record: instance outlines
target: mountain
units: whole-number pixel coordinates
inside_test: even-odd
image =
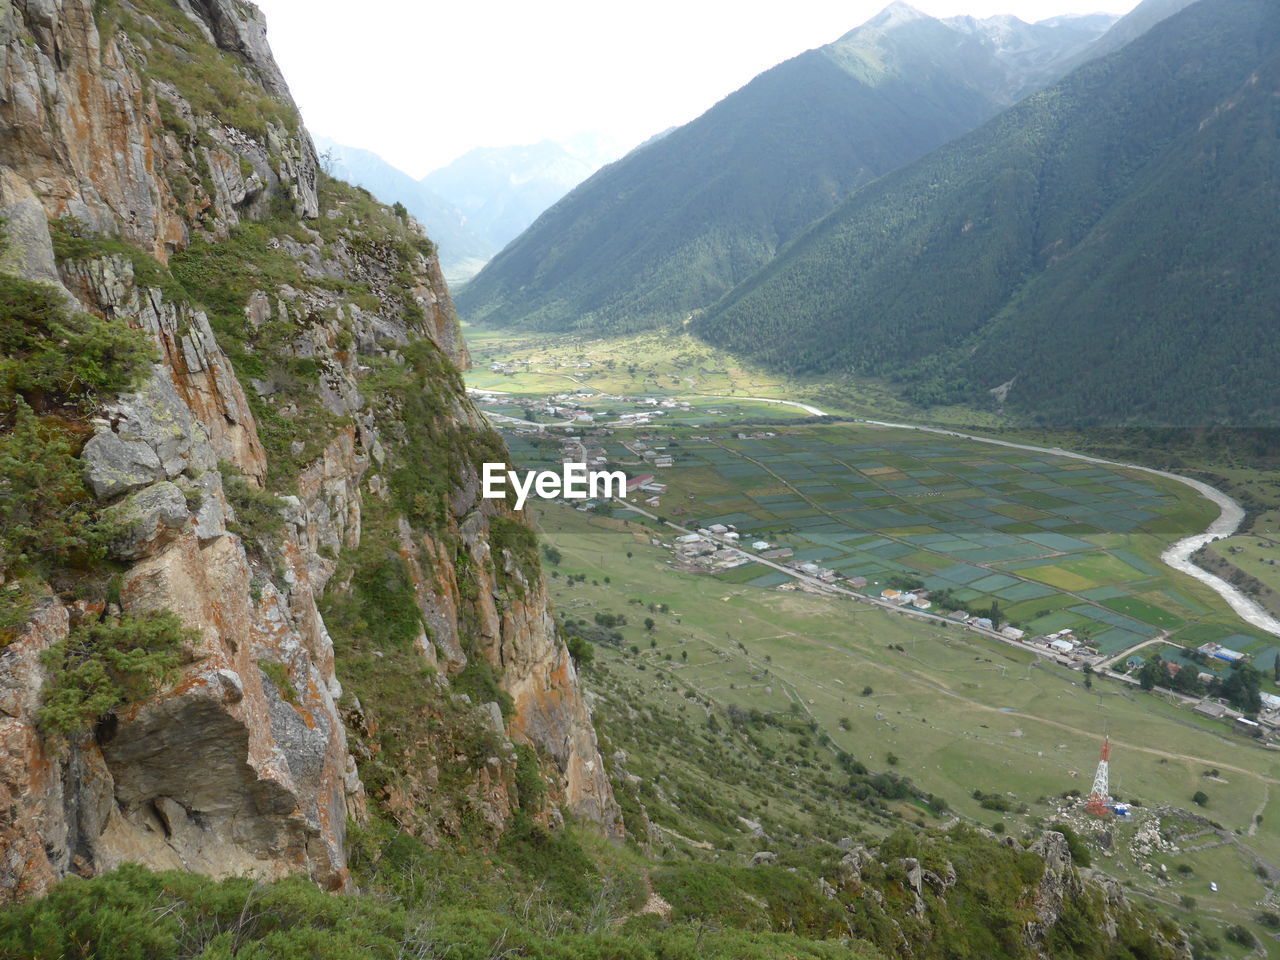
[[[1090,47],[1064,59],[1064,75],[1089,60],[1115,52],[1144,34],[1157,24],[1187,7],[1196,0],[1143,0],[1138,6],[1117,21]]]
[[[422,179],[422,186],[445,199],[463,213],[465,226],[496,252],[522,232],[545,210],[606,163],[616,158],[617,153],[597,137],[581,136],[564,144],[545,139],[533,145],[474,149]]]
[[[388,163],[372,151],[343,145],[322,136],[315,141],[328,174],[365,188],[386,204],[401,203],[424,227],[439,247],[442,268],[448,281],[456,282],[473,276],[501,246],[490,241],[470,224],[466,215],[459,207],[411,176]]]
[[[1274,306],[1280,296],[1280,255],[1271,240],[1280,226],[1277,126],[1280,104],[1280,10],[1261,0],[1204,0],[1163,21],[1114,55],[1088,64],[1057,85],[1017,105],[975,132],[861,190],[693,325],[698,335],[790,371],[854,372],[895,379],[919,402],[976,401],[991,392],[1011,409],[1047,422],[1274,423],[1280,407],[1269,360],[1280,346]]]
[[[626,329],[686,318],[690,312],[707,306],[770,259],[778,249],[853,190],[977,126],[1012,101],[1056,63],[1085,46],[1105,28],[1107,20],[1061,18],[1056,25],[1028,25],[1012,19],[938,21],[899,2],[832,44],[802,54],[765,72],[694,120],[605,168],[557,203],[489,264],[459,296],[459,307],[469,320],[496,325],[522,324],[544,328]]]
[[[571,189],[617,155],[617,146],[598,134],[583,133],[561,143],[545,140],[533,145],[475,149],[418,181],[370,151],[341,144],[329,138],[316,138],[327,172],[367,189],[386,204],[401,203],[426,229],[438,245],[445,278],[452,284],[461,284],[476,274],[491,257]]]
[[[460,835],[491,848],[520,820],[560,821],[563,813],[617,836],[621,822],[583,693],[550,612],[533,528],[504,502],[479,496],[480,463],[508,457],[502,441],[468,399],[459,372],[470,363],[433,244],[411,220],[325,173],[266,43],[261,13],[244,1],[66,0],[0,9],[7,58],[0,97],[0,569],[0,903],[45,895],[69,874],[82,883],[119,867],[271,879],[297,873],[302,887],[351,892],[357,825],[384,823],[421,839]],[[134,935],[115,930],[102,949],[50,948],[55,955],[121,956]],[[0,956],[34,956],[43,948],[6,942]],[[182,951],[146,948],[153,957],[203,954],[188,940]]]

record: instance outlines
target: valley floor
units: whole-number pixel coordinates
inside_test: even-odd
[[[1188,708],[1194,702],[1080,670],[1086,662],[1123,671],[1155,651],[1179,664],[1187,649],[1214,642],[1250,655],[1269,693],[1278,640],[1267,630],[1243,621],[1214,590],[1160,562],[1170,543],[1205,531],[1219,509],[1170,475],[1074,457],[1038,436],[994,448],[947,426],[928,435],[889,421],[911,413],[889,403],[883,424],[866,423],[881,398],[874,387],[854,402],[832,407],[821,384],[796,385],[765,375],[686,337],[658,333],[620,340],[533,338],[471,330],[476,369],[466,378],[482,397],[521,466],[545,466],[576,458],[652,473],[658,488],[631,495],[632,509],[609,516],[549,503],[536,508],[544,533],[563,561],[551,574],[561,617],[586,623],[601,610],[631,615],[618,641],[596,647],[611,672],[633,685],[631,696],[682,705],[690,695],[736,709],[809,718],[818,744],[905,775],[967,817],[1006,832],[1066,820],[1090,838],[1098,864],[1142,895],[1210,928],[1253,921],[1275,907],[1274,880],[1280,879],[1280,832],[1268,824],[1268,804],[1280,781],[1280,757]],[[945,596],[969,612],[993,609],[1032,638],[1067,631],[1081,646],[1058,659],[956,626],[827,595],[812,578],[817,571],[874,601],[891,582]],[[667,521],[693,531],[718,523],[790,555],[770,563],[682,556]],[[1133,821],[1104,826],[1084,816],[1067,794],[1087,791],[1103,734],[1114,743],[1113,794],[1138,803]],[[712,846],[734,838],[678,816],[661,825],[674,836]],[[778,776],[805,777],[804,767],[781,758]],[[768,815],[746,797],[740,816],[755,821]],[[1225,676],[1212,660],[1196,669]]]

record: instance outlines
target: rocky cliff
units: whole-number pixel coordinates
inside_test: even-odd
[[[477,463],[505,454],[465,394],[457,371],[469,362],[433,247],[415,224],[323,174],[266,43],[262,16],[243,0],[0,0],[0,283],[20,329],[34,330],[24,353],[6,342],[5,457],[33,461],[18,439],[68,456],[74,473],[6,480],[0,537],[5,585],[0,680],[0,899],[39,893],[64,874],[96,875],[124,861],[221,875],[306,873],[328,888],[347,889],[345,825],[375,812],[430,840],[453,833],[493,840],[518,808],[553,823],[564,810],[616,832],[618,815],[575,673],[549,612],[532,531],[502,503],[478,498]],[[17,373],[65,330],[94,330],[94,365],[67,355],[44,387]],[[119,390],[81,390],[128,350],[102,347],[104,333],[136,336],[148,355]]]
[[[842,840],[845,851],[831,880],[821,880],[828,897],[852,896],[850,927],[896,957],[948,956],[963,941],[983,956],[1051,958],[1061,956],[1138,956],[1191,958],[1191,946],[1182,930],[1131,903],[1116,880],[1075,864],[1065,835],[1050,830],[1025,847],[1014,838],[980,834],[962,827],[928,839],[896,833],[874,849]]]

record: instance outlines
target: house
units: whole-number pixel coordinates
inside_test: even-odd
[[[1237,732],[1255,738],[1261,738],[1264,732],[1260,724],[1256,721],[1243,717],[1238,717],[1234,720],[1233,729]]]
[[[725,534],[728,530],[727,525],[716,523],[708,526],[708,530],[713,534]]]
[[[1202,700],[1194,706],[1193,711],[1209,718],[1220,719],[1226,714],[1226,707],[1216,702],[1208,700]]]
[[[654,460],[654,466],[658,468],[672,467],[674,463],[673,457],[670,455],[659,455]]]
[[[1263,710],[1273,710],[1280,709],[1280,696],[1267,693],[1261,693],[1260,696]]]
[[[899,602],[902,595],[900,591],[888,587],[887,589],[883,590],[880,595],[882,599],[893,602]]]
[[[653,474],[641,474],[636,476],[629,478],[627,484],[627,491],[631,493],[653,479]]]
[[[680,544],[693,543],[701,541],[702,537],[696,533],[691,533],[677,537],[676,542]]]
[[[911,603],[916,609],[927,610],[931,608],[932,604],[928,599],[918,597]]]
[[[759,540],[753,542],[751,545],[754,550],[767,550],[772,545],[767,541]]]
[[[859,576],[847,578],[847,582],[852,588],[859,589],[865,587],[868,583],[867,578]]]
[[[1207,656],[1227,662],[1232,663],[1240,661],[1245,659],[1245,654],[1235,650],[1223,647],[1221,644],[1210,642],[1202,645],[1196,649]]]
[[[723,534],[723,539],[732,543],[736,543],[739,539],[740,534],[730,531]]]
[[[948,614],[948,618],[954,621],[963,623],[968,621],[970,619],[970,615],[967,611],[957,610]]]
[[[1011,626],[1005,626],[1000,632],[1002,636],[1015,641],[1021,641],[1025,635],[1025,631]]]
[[[900,605],[905,605],[914,604],[918,598],[916,594],[911,592],[909,592],[900,594],[896,601]]]
[[[1065,654],[1071,653],[1075,646],[1069,641],[1060,638],[1051,641],[1049,645],[1054,651]]]

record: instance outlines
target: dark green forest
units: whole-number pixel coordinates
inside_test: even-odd
[[[1265,424],[1280,414],[1280,394],[1268,370],[1280,344],[1277,316],[1280,251],[1274,240],[1280,224],[1280,97],[1280,8],[1263,0],[1202,0],[1115,54],[1084,66],[1058,85],[1027,99],[976,131],[859,191],[692,325],[698,335],[792,373],[873,375],[896,382],[908,398],[922,405],[944,403],[997,404],[990,391],[1007,384],[1006,408],[1040,424]]]
[[[708,306],[772,258],[778,249],[857,188],[977,126],[1009,102],[1026,79],[977,38],[916,12],[891,9],[837,42],[800,55],[764,73],[695,120],[605,168],[549,210],[463,289],[457,300],[465,319],[486,325],[624,331],[685,319],[691,312]],[[1092,38],[1078,28],[1063,27],[1048,41],[1070,50]]]

